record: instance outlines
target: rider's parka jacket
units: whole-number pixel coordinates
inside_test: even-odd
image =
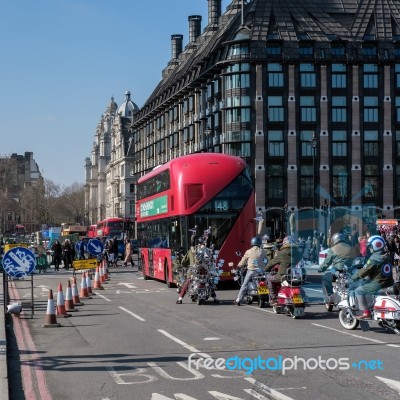
[[[340,242],[334,246],[329,249],[327,256],[320,268],[323,273],[329,266],[332,266],[339,271],[343,270],[344,265],[350,266],[352,262],[359,254],[357,254],[356,248],[346,243]]]
[[[388,260],[387,255],[380,252],[376,252],[371,254],[371,255],[364,267],[354,272],[353,279],[364,278],[369,277],[371,281],[375,281],[380,284],[381,288],[385,288],[391,286],[394,282],[392,274],[392,269]]]
[[[291,265],[295,265],[301,260],[301,255],[299,251],[297,246],[292,246],[289,244],[284,244],[281,248],[276,254],[272,261],[269,263],[266,269],[268,272],[275,266],[279,264],[279,268],[276,275],[281,277],[285,276],[287,270]]]

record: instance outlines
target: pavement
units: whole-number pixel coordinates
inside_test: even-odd
[[[9,395],[7,361],[7,352],[6,329],[6,314],[5,316],[6,309],[4,303],[4,273],[0,274],[3,276],[2,283],[0,287],[0,306],[2,311],[0,313],[0,391],[2,400],[9,400]]]

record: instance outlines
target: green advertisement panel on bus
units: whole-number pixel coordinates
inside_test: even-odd
[[[168,201],[167,194],[163,196],[159,197],[143,203],[140,206],[140,217],[148,217],[165,213],[169,212],[168,211]]]

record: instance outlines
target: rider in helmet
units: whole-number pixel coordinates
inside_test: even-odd
[[[333,286],[332,284],[334,276],[331,271],[326,271],[328,267],[332,266],[338,271],[343,271],[344,265],[350,266],[355,258],[359,255],[356,247],[350,245],[347,240],[346,236],[342,233],[339,232],[332,235],[330,242],[331,247],[328,251],[327,256],[318,271],[321,272],[325,272],[322,278],[322,286],[326,304],[332,304]]]
[[[257,237],[253,237],[251,240],[251,248],[246,251],[238,265],[239,268],[247,267],[247,272],[244,279],[236,300],[235,299],[235,304],[239,306],[245,291],[249,282],[258,269],[263,268],[268,261],[267,256],[265,252],[262,248],[262,242],[261,238]]]
[[[392,286],[394,282],[392,274],[392,267],[387,252],[385,239],[378,235],[374,235],[369,238],[367,242],[367,247],[371,255],[363,268],[355,270],[352,277],[354,280],[369,277],[366,283],[362,284],[355,289],[355,294],[357,298],[360,311],[364,311],[362,315],[357,318],[362,319],[367,319],[371,317],[368,307],[368,303],[367,296],[375,293],[380,289]]]
[[[273,259],[276,248],[276,244],[275,244],[273,236],[269,234],[264,234],[262,237],[262,244],[263,250],[264,250],[269,261],[270,261]]]
[[[274,259],[268,265],[266,269],[267,272],[270,272],[275,266],[279,265],[278,271],[274,274],[269,274],[268,279],[270,302],[273,306],[276,302],[276,300],[281,284],[282,280],[285,276],[288,269],[291,265],[295,265],[299,262],[301,258],[301,254],[298,248],[298,246],[293,244],[290,237],[285,237],[282,242],[280,249],[276,253]]]

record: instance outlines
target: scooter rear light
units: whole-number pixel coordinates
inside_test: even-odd
[[[265,281],[260,281],[259,284],[259,286],[266,286],[266,285]]]
[[[300,288],[292,288],[292,293],[295,294],[301,294],[301,292]]]

